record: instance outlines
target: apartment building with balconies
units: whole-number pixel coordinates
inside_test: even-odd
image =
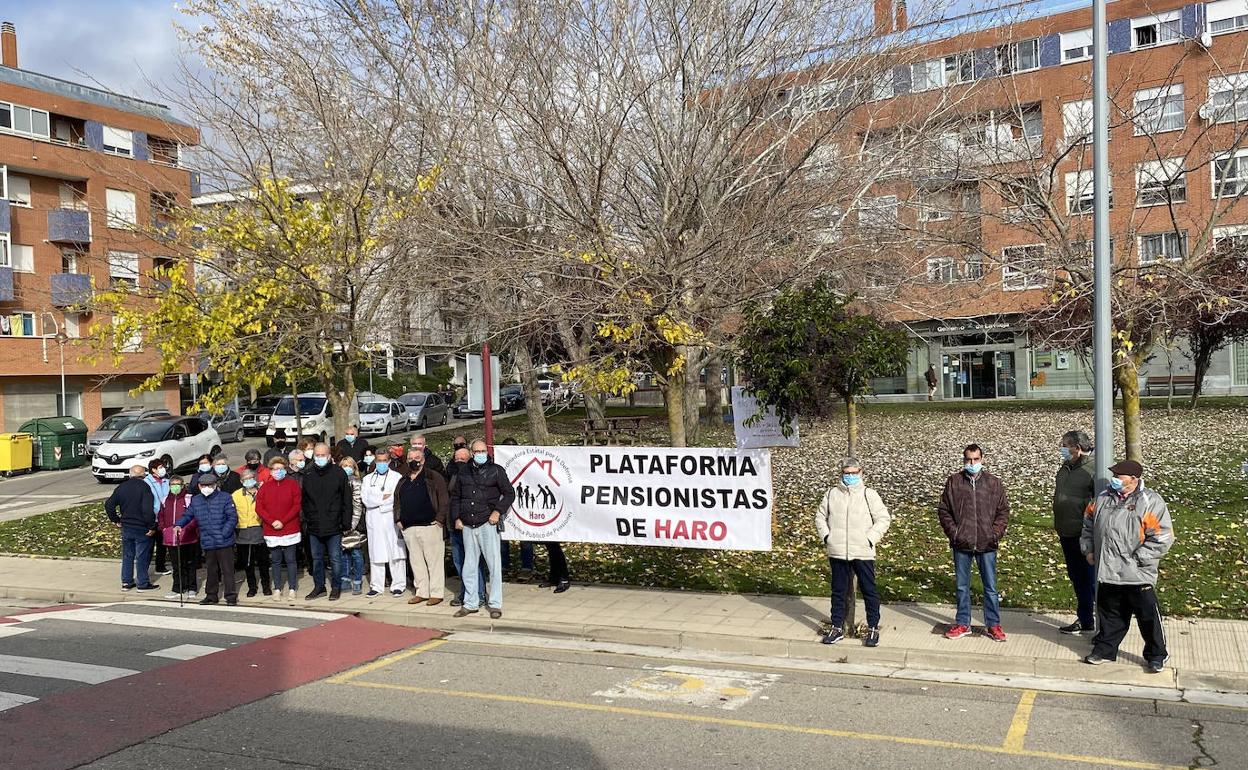
[[[1092,238],[1091,109],[1092,12],[1090,5],[1040,3],[1014,9],[1009,24],[968,22],[954,34],[892,27],[900,0],[879,0],[876,10],[880,34],[907,35],[905,59],[878,75],[866,100],[869,115],[836,147],[865,147],[937,104],[956,103],[958,114],[930,137],[930,155],[915,159],[904,179],[879,184],[848,213],[833,205],[835,227],[897,228],[927,239],[930,247],[912,260],[902,253],[878,257],[879,265],[866,265],[862,291],[912,332],[914,345],[907,375],[875,383],[880,397],[924,398],[924,371],[935,366],[942,398],[1091,397],[1091,373],[1077,351],[1044,348],[1030,339],[1024,317],[1048,301],[1055,274],[1048,256],[1060,237],[1070,253]],[[1248,235],[1248,137],[1248,0],[1119,0],[1108,5],[1108,83],[1110,95],[1110,222],[1115,260],[1144,266],[1182,259],[1199,239],[1204,247]],[[1235,343],[1218,352],[1204,382],[1205,393],[1248,394],[1248,345]],[[1194,367],[1181,338],[1175,348],[1158,350],[1140,377],[1191,376]],[[816,83],[783,92],[799,109],[818,109]],[[897,296],[888,296],[889,276],[908,275]],[[1033,224],[1044,216],[1056,225],[1046,233]],[[822,85],[822,93],[836,93],[841,86]]]
[[[198,143],[199,133],[163,105],[19,68],[16,29],[7,21],[0,30],[0,415],[4,430],[13,430],[30,417],[70,414],[92,424],[125,406],[139,404],[179,409],[179,382],[173,377],[158,390],[131,399],[127,392],[157,371],[157,359],[139,339],[116,367],[107,355],[92,364],[86,338],[92,325],[108,321],[89,312],[92,291],[107,286],[133,286],[150,279],[148,273],[171,253],[158,235],[174,207],[189,205],[195,177],[183,164],[183,150]],[[66,398],[61,404],[62,352]]]

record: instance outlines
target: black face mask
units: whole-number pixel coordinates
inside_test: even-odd
[[[465,448],[468,446],[464,443],[455,443],[453,448],[457,450]]]
[[[247,463],[247,468],[254,471],[258,470],[260,464],[259,462]]]
[[[410,460],[409,463],[409,467],[414,471],[419,471],[423,464],[420,460]]]

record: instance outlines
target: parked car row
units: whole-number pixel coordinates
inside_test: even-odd
[[[92,457],[92,473],[99,483],[124,480],[131,466],[137,464],[147,465],[151,460],[159,458],[171,469],[180,469],[193,465],[202,454],[214,454],[221,449],[220,437],[206,418],[196,416],[180,417],[165,414],[131,421],[114,435],[96,447]]]

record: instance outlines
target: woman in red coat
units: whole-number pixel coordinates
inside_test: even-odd
[[[301,539],[301,528],[300,515],[302,499],[302,490],[297,480],[288,476],[286,459],[274,456],[269,463],[270,479],[261,485],[256,497],[256,512],[262,522],[264,539],[269,550],[275,601],[280,601],[282,594],[282,570],[284,564],[289,584],[287,598],[292,601],[296,598],[298,575],[296,563],[296,552]]]

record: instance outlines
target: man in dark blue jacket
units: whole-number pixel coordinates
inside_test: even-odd
[[[156,591],[160,586],[150,583],[149,570],[156,527],[155,504],[151,486],[145,482],[147,467],[137,463],[130,470],[130,476],[117,487],[105,503],[105,512],[110,521],[122,529],[122,557],[121,572],[122,590],[127,591],[136,587],[135,572],[137,565],[138,591]]]
[[[205,595],[200,604],[213,605],[218,603],[218,589],[223,580],[226,603],[231,606],[237,605],[237,595],[234,562],[234,548],[237,523],[237,510],[230,495],[218,489],[218,478],[214,472],[207,472],[198,478],[198,489],[186,512],[175,524],[175,537],[179,535],[181,529],[193,520],[198,522],[200,543],[206,565]]]

